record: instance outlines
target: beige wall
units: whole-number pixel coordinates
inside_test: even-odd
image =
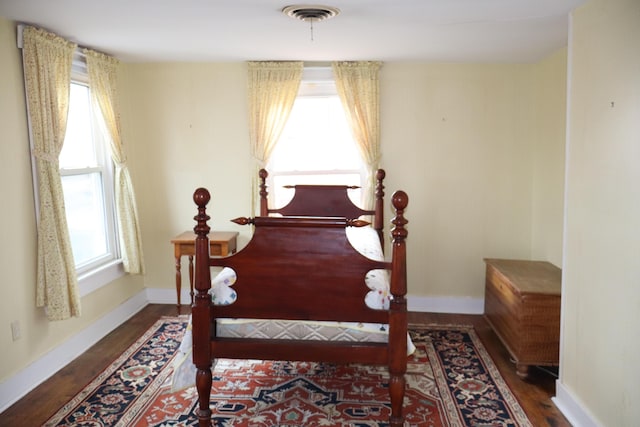
[[[145,278],[147,287],[175,288],[175,266],[170,239],[182,231],[193,229],[196,210],[192,197],[194,190],[201,186],[208,188],[212,195],[208,213],[212,218],[210,224],[213,229],[239,231],[248,235],[247,227],[242,228],[230,222],[233,218],[250,215],[251,162],[249,152],[246,95],[246,69],[243,63],[229,64],[130,64],[125,66],[125,78],[122,83],[123,127],[124,139],[130,150],[129,160],[138,200],[147,273]],[[240,245],[249,238],[242,236]],[[183,286],[188,283],[184,273]],[[186,274],[186,259],[182,264]]]
[[[383,165],[388,171],[387,189],[402,188],[409,193],[409,291],[411,295],[469,297],[482,298],[484,294],[484,257],[532,258],[533,232],[556,231],[556,255],[561,249],[561,210],[554,219],[549,217],[533,226],[533,215],[547,204],[557,202],[534,196],[534,162],[541,145],[554,145],[556,151],[563,152],[564,137],[543,141],[553,126],[565,127],[561,109],[564,97],[551,96],[543,103],[551,105],[552,111],[560,111],[561,119],[545,124],[546,117],[536,117],[535,110],[542,101],[537,90],[541,81],[561,88],[565,73],[563,55],[558,54],[548,60],[550,65],[466,64],[385,64],[381,76]],[[560,260],[538,251],[546,259],[556,263]],[[555,186],[562,187],[561,172]]]
[[[637,383],[640,376],[640,341],[637,336],[640,317],[640,51],[640,3],[636,0],[593,0],[574,12],[570,54],[566,216],[561,364],[560,383],[586,406],[603,426],[636,426],[640,417],[640,388]]]
[[[0,17],[0,156],[4,165],[0,169],[0,183],[3,207],[0,211],[0,223],[2,227],[2,245],[0,251],[0,269],[2,276],[0,287],[0,347],[2,351],[2,362],[0,366],[0,382],[18,372],[70,337],[81,331],[143,289],[142,277],[124,277],[81,299],[83,316],[66,321],[48,322],[42,309],[35,308],[36,233],[33,192],[20,51],[16,48],[16,32],[13,24]],[[16,341],[12,340],[10,324],[17,320],[21,326],[22,337]]]
[[[532,217],[532,241],[531,258],[547,260],[560,268],[563,264],[562,249],[564,197],[565,151],[566,127],[566,93],[567,49],[562,49],[538,64],[533,69],[534,74],[531,131],[533,136]]]
[[[412,296],[484,297],[484,257],[532,258],[533,252],[557,264],[561,263],[563,151],[566,54],[564,50],[538,65],[384,64],[381,74],[382,166],[387,169],[387,197],[396,189],[405,189],[410,196],[409,219],[409,291]],[[126,64],[124,94],[125,139],[130,146],[130,160],[139,201],[147,267],[146,287],[174,288],[173,260],[169,240],[177,233],[192,228],[195,209],[190,195],[201,184],[212,189],[214,227],[242,231],[246,242],[248,232],[226,221],[233,217],[250,214],[249,188],[253,173],[248,150],[245,67],[242,63],[218,64],[155,64]],[[546,114],[534,114],[539,105],[546,109]]]

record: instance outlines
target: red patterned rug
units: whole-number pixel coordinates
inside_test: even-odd
[[[213,426],[282,427],[336,426],[349,427],[387,427],[389,411],[387,388],[388,376],[384,367],[353,365],[344,366],[320,363],[221,359],[214,370],[211,400]],[[405,402],[406,427],[471,426],[532,426],[471,327],[438,325],[411,329],[411,336],[418,349],[409,361]],[[172,393],[170,387],[171,361],[178,347],[187,321],[186,317],[161,319],[119,358],[49,420],[45,426],[197,426],[195,415],[196,392],[194,387]]]

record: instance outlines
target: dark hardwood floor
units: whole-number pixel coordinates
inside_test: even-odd
[[[161,316],[178,314],[177,308],[172,305],[160,305],[154,304],[146,307],[87,351],[81,356],[47,380],[5,411],[0,414],[0,426],[9,427],[40,426],[63,405],[67,402],[152,325]],[[470,315],[410,313],[409,318],[410,324],[462,324],[473,325],[476,331],[507,383],[511,388],[534,426],[571,427],[569,423],[551,401],[551,397],[555,395],[555,376],[541,369],[532,369],[529,381],[523,381],[516,376],[514,367],[507,352],[481,315]],[[189,312],[189,307],[183,306],[181,315]]]

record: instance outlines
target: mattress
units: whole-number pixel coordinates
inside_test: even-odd
[[[378,325],[362,323],[318,321],[288,320],[240,319],[218,319],[216,327],[217,337],[240,338],[285,339],[364,342],[387,342],[387,325],[382,324]]]

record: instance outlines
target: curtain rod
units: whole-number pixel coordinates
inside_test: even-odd
[[[59,35],[55,32],[48,29],[33,25],[29,24],[19,23],[17,26],[17,47],[22,49],[24,45],[23,30],[24,32],[25,27],[30,26],[44,30],[50,33],[54,34],[67,40],[69,40],[64,37]],[[77,54],[81,58],[85,58],[86,56],[83,49],[86,49],[100,53],[104,53],[89,47],[84,46],[75,42],[77,46],[74,55],[74,59]],[[111,56],[108,53],[104,55]]]

